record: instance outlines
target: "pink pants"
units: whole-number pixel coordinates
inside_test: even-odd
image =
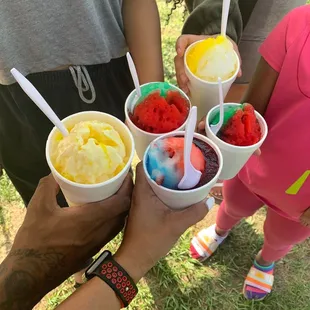
[[[286,255],[292,248],[296,244],[300,243],[309,237],[310,237],[310,229],[301,225],[301,224],[280,215],[272,209],[268,208],[267,216],[264,225],[264,244],[262,250],[262,256],[264,260],[272,262],[280,259]],[[231,230],[242,218],[252,216],[257,210],[261,208],[263,204],[240,180],[238,176],[233,179],[225,182],[224,183],[223,194],[224,198],[217,215],[216,223],[217,227],[223,230]]]

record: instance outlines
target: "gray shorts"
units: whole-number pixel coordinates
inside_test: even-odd
[[[242,70],[243,74],[241,78],[237,79],[235,83],[242,84],[249,83],[255,71],[258,62],[260,58],[258,51],[259,48],[262,43],[277,24],[288,12],[297,7],[306,3],[306,0],[258,0],[256,4],[249,20],[246,26],[241,40],[239,46],[242,62]]]

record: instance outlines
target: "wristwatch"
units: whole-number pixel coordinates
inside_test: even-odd
[[[115,292],[117,296],[120,300],[123,307],[127,307],[137,294],[138,293],[138,289],[134,282],[128,274],[113,258],[111,252],[106,250],[94,261],[86,271],[85,274],[86,279],[88,280],[96,276],[100,278]]]

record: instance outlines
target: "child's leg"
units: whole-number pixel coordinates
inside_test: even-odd
[[[240,180],[238,176],[230,180],[224,182],[223,192],[224,200],[221,204],[218,212],[216,222],[217,230],[219,233],[226,232],[230,230],[243,218],[253,215],[258,209],[262,207],[263,203],[251,192],[248,189]]]
[[[211,256],[226,237],[228,233],[241,219],[252,215],[262,206],[262,202],[255,197],[240,180],[238,176],[230,180],[224,182],[224,188],[223,192],[224,196],[224,200],[220,207],[217,215],[216,224],[200,231],[192,240],[190,249],[191,255],[194,259],[204,260]]]
[[[261,254],[258,258],[263,264],[263,261],[269,262],[273,262],[278,260],[284,257],[292,248],[295,245],[302,242],[310,236],[310,228],[302,225],[298,222],[296,222],[281,216],[273,210],[269,208],[266,220],[264,226],[264,243]]]
[[[262,274],[270,279],[273,278],[274,262],[284,257],[292,248],[296,244],[301,242],[310,237],[310,228],[304,226],[299,223],[286,218],[280,215],[273,210],[269,208],[268,211],[264,226],[264,244],[262,249],[257,256],[254,265],[255,270],[259,270]],[[247,299],[263,299],[271,291],[272,285],[272,280],[269,284],[269,291],[259,288],[259,284],[257,281],[253,282],[253,275],[256,274],[252,272],[252,274],[247,276],[247,278],[244,293]]]

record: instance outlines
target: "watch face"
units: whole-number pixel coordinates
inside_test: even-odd
[[[104,251],[86,271],[85,273],[86,277],[87,277],[93,273],[104,261],[105,259],[111,255],[111,252],[107,251]]]

